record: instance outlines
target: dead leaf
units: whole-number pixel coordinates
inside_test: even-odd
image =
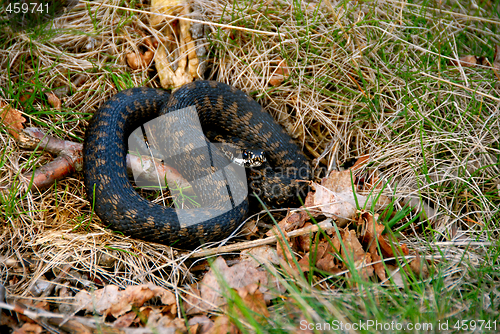
[[[144,323],[143,321],[148,319],[150,315],[153,311],[155,307],[153,306],[144,306],[140,308],[136,315],[137,315],[136,319],[133,321],[136,323]]]
[[[0,99],[0,121],[14,138],[18,139],[20,131],[23,129],[23,124],[26,120],[22,115],[20,111],[16,109],[11,107],[4,101]]]
[[[390,279],[394,282],[395,285],[401,288],[404,288],[405,285],[404,284],[402,275],[398,267],[391,265],[387,265],[387,268]],[[390,284],[390,281],[389,281],[384,284]]]
[[[140,56],[135,53],[131,52],[132,53],[127,53],[125,57],[126,57],[126,61],[129,66],[134,70],[136,70],[140,68],[142,68],[142,60]]]
[[[276,234],[277,242],[277,252],[280,262],[281,268],[285,270],[289,274],[294,276],[299,274],[298,269],[294,260],[295,258],[293,251],[297,248],[295,244],[290,242],[290,238],[284,232],[284,236],[280,233]]]
[[[310,234],[305,234],[307,235],[303,235],[296,237],[296,240],[297,250],[301,251],[305,253],[309,252],[313,246],[314,242],[314,238],[312,238]],[[306,228],[313,225],[312,224],[308,222],[302,227]]]
[[[326,254],[328,255],[318,260],[316,264],[317,268],[323,271],[330,272],[337,272],[339,271],[337,267],[335,265],[333,256],[330,254]]]
[[[147,319],[147,324],[152,328],[166,328],[173,327],[181,332],[186,332],[186,328],[184,319],[180,318],[172,318],[163,314],[161,310],[157,308],[153,308]]]
[[[133,311],[131,311],[119,317],[118,318],[118,319],[113,322],[113,326],[117,328],[126,328],[133,324],[136,318],[137,318],[137,314]]]
[[[241,288],[237,289],[238,294],[242,299],[246,306],[252,311],[264,317],[271,317],[267,307],[264,297],[263,293],[259,289],[259,284],[253,283]]]
[[[476,56],[472,55],[468,55],[460,57],[459,57],[458,61],[456,60],[451,60],[451,63],[456,66],[459,64],[463,67],[475,67],[478,62],[478,60]]]
[[[381,281],[383,281],[387,278],[385,268],[382,262],[381,263],[382,257],[378,254],[376,245],[375,243],[371,245],[370,246],[369,252],[371,255],[373,263],[374,261],[373,267],[375,272]]]
[[[360,169],[366,165],[369,161],[370,157],[370,155],[365,155],[360,157],[359,157],[354,164],[350,169],[350,170],[355,171]]]
[[[323,240],[318,246],[318,255],[316,263],[317,268],[321,270],[335,274],[341,271],[338,264],[337,265],[337,260],[334,254],[340,252],[340,242],[336,235],[331,239],[327,240]],[[322,251],[320,255],[320,247]]]
[[[46,95],[48,102],[51,106],[57,110],[61,110],[61,100],[52,92],[48,92],[50,93],[46,93]]]
[[[290,72],[285,60],[279,58],[275,61],[279,63],[278,64],[276,69],[272,74],[270,79],[269,82],[272,86],[276,86],[280,85],[289,74]]]
[[[24,106],[24,102],[28,101],[33,95],[33,90],[29,89],[28,89],[20,96],[19,100]]]
[[[348,256],[354,262],[359,260],[363,258],[365,254],[361,244],[356,236],[356,232],[353,230],[349,230],[346,228],[343,232],[343,237],[342,239],[344,243],[345,248],[342,248],[341,253],[343,258],[347,260]]]
[[[300,268],[304,271],[310,271],[310,260],[312,255],[316,262],[314,265],[317,269],[334,274],[341,272],[340,264],[334,254],[340,251],[340,242],[336,236],[332,238],[324,239],[319,242],[317,246],[312,244],[311,251],[304,256],[299,262]],[[311,254],[312,251],[316,253]]]
[[[377,240],[383,238],[382,234],[385,228],[385,226],[381,224],[378,224],[372,214],[367,212],[363,212],[359,217],[358,223],[357,225],[363,227],[360,236],[362,242],[368,245],[368,251],[371,255],[373,262],[379,262],[372,265],[375,271],[375,272],[381,281],[386,280],[386,274],[384,265],[380,262],[382,258],[379,254],[377,244]]]
[[[202,333],[206,333],[207,332],[214,326],[214,322],[204,315],[200,315],[202,316],[195,316],[189,319],[188,322],[188,326],[190,326],[189,330],[190,334]]]
[[[276,248],[272,247],[269,245],[264,245],[262,246],[256,247],[241,251],[240,255],[241,261],[246,261],[253,262],[255,267],[256,268],[263,264],[265,265],[274,264],[278,264],[279,260]]]
[[[366,280],[373,275],[373,267],[367,264],[372,263],[371,259],[371,255],[369,253],[365,253],[361,244],[356,236],[356,232],[352,230],[348,230],[346,227],[343,234],[343,240],[345,248],[342,248],[341,252],[342,256],[346,263],[353,261],[355,268],[359,268],[358,272],[360,277],[365,280]]]
[[[175,303],[175,296],[169,291],[161,287],[156,286],[151,283],[128,287],[120,292],[118,287],[114,285],[110,285],[106,286],[102,289],[96,290],[92,295],[84,289],[75,295],[76,305],[87,311],[105,315],[111,315],[117,318],[131,310],[133,306],[141,307],[147,301],[154,297],[160,297],[161,301],[164,305],[170,305]]]
[[[416,276],[424,279],[428,277],[429,277],[429,271],[426,260],[421,257],[419,253],[416,253],[416,257],[410,261],[409,266],[412,271]]]
[[[381,261],[381,257],[379,256],[377,252],[372,249],[370,249],[370,252],[372,259],[373,262],[377,262],[378,263],[373,264],[373,267],[375,272],[381,281],[383,281],[387,278],[385,268],[382,262],[378,262],[380,261]]]
[[[250,220],[242,227],[241,232],[241,234],[245,236],[246,239],[249,240],[253,237],[259,236],[258,235],[258,233],[259,229],[257,225],[255,220]]]
[[[400,243],[391,236],[389,235],[383,235],[386,226],[377,223],[376,219],[369,213],[365,212],[359,216],[358,225],[362,226],[362,230],[360,236],[362,242],[368,245],[368,250],[372,257],[373,262],[381,261],[383,258],[400,257],[409,255],[409,250],[406,244]],[[382,280],[386,279],[386,272],[384,265],[380,262],[373,265],[378,277]],[[420,266],[416,263],[412,264],[415,268],[414,272],[418,275],[420,271]],[[410,268],[412,268],[411,261],[410,263]],[[419,258],[418,252],[416,257]],[[380,246],[380,254],[378,246]]]
[[[314,197],[314,205],[321,209],[325,216],[333,218],[337,220],[340,227],[345,226],[355,215],[357,210],[356,207],[356,202],[352,190],[346,187],[343,189],[338,188],[340,191],[333,191],[319,184],[312,182],[311,187],[315,190]],[[333,172],[334,177],[339,179],[339,186],[341,185],[342,179],[347,181],[345,172]],[[364,202],[364,198],[360,202]],[[359,195],[357,200],[360,200]]]
[[[363,207],[372,205],[373,192],[374,188],[381,190],[383,185],[379,180],[377,176],[377,172],[373,171],[368,175],[361,178],[354,173],[360,169],[369,162],[369,156],[366,155],[359,158],[351,169],[338,172],[331,172],[330,175],[322,180],[321,184],[314,183],[310,184],[315,191],[314,196],[314,205],[319,207],[327,217],[336,218],[339,227],[343,227],[356,216],[357,207]],[[376,208],[377,210],[390,203],[390,199],[382,195],[377,199]]]
[[[293,213],[288,213],[286,217],[281,220],[278,224],[279,227],[282,231],[289,232],[297,229],[303,227],[304,224],[307,217],[307,213],[306,215],[305,212],[295,212]],[[273,229],[269,230],[266,234],[267,236],[271,236],[273,235],[278,231],[276,225]]]
[[[197,323],[196,323],[192,325],[188,325],[188,330],[189,334],[193,334],[204,333],[209,330],[208,329],[204,331],[203,331],[202,327],[203,328],[201,324]]]
[[[219,316],[215,319],[214,324],[214,326],[207,332],[205,333],[210,334],[236,334],[240,333],[236,325],[231,322],[227,316],[223,315],[224,316]]]
[[[226,287],[235,289],[242,288],[250,284],[255,283],[259,284],[259,288],[265,295],[270,293],[267,287],[268,281],[267,272],[256,269],[253,262],[247,261],[243,261],[229,268],[223,257],[218,257],[212,264],[210,271],[205,275],[203,279],[199,284],[199,294],[196,294],[196,289],[191,290],[192,295],[188,295],[186,302],[188,306],[186,310],[187,315],[194,314],[214,309],[226,303],[223,294]],[[224,285],[221,287],[220,279],[224,279]]]
[[[298,261],[300,268],[303,272],[307,272],[310,271],[311,267],[310,260],[310,253],[307,253]]]
[[[175,303],[175,296],[169,291],[161,287],[156,286],[151,283],[134,286],[130,286],[121,292],[121,296],[119,302],[111,306],[108,313],[116,317],[132,309],[132,306],[142,306],[147,301],[154,297],[160,297],[161,301],[164,305],[171,305]]]
[[[143,60],[144,67],[146,67],[150,64],[153,59],[154,55],[154,52],[150,50],[148,50],[143,53],[145,54],[141,54],[142,62]]]
[[[340,253],[341,247],[341,243],[339,239],[337,234],[336,234],[331,238],[333,246],[337,253]]]
[[[80,310],[82,309],[91,312],[95,312],[99,314],[104,314],[108,308],[119,300],[119,288],[114,285],[109,285],[101,289],[95,291],[93,295],[86,290],[82,290],[75,295],[75,306]]]
[[[306,210],[305,209],[291,213],[289,212],[279,223],[266,233],[266,236],[273,236],[279,233],[278,229],[279,227],[282,231],[289,232],[303,227],[305,223],[310,217]],[[313,203],[310,204],[313,205]]]
[[[126,61],[127,63],[133,70],[142,69],[146,67],[146,65],[143,61],[142,55],[132,52],[126,54]]]
[[[399,244],[396,240],[388,241],[386,238],[382,237],[378,239],[379,243],[384,257],[394,257],[408,255],[409,253],[408,247],[404,244],[403,243]]]
[[[38,334],[42,333],[42,328],[40,325],[31,323],[24,323],[22,327],[14,330],[13,334]]]

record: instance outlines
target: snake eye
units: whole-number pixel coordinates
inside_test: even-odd
[[[242,152],[242,157],[243,159],[247,159],[249,158],[249,154],[248,151],[244,150]]]

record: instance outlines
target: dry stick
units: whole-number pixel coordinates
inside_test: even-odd
[[[465,86],[459,84],[431,75],[424,72],[420,72],[420,74],[434,79],[440,81],[462,88],[470,92],[475,93],[482,96],[486,97],[495,101],[500,102],[500,99],[485,93],[479,92],[481,91],[474,90]]]
[[[57,154],[59,156],[51,162],[37,169],[33,173],[28,173],[24,174],[25,179],[29,180],[33,179],[33,187],[39,190],[50,187],[54,182],[67,176],[82,168],[83,161],[82,150],[83,144],[61,140],[57,138],[47,135],[40,129],[32,127],[23,130],[19,136],[18,143],[21,147],[34,150],[40,147],[45,150],[53,154]]]
[[[53,313],[43,310],[39,309],[36,311],[32,311],[24,308],[18,305],[13,306],[9,304],[2,302],[0,302],[0,309],[3,309],[13,311],[26,316],[30,318],[31,319],[36,320],[42,317],[47,317],[65,318],[68,316],[66,315]]]
[[[100,3],[90,2],[84,0],[80,0],[80,2],[90,5],[101,7],[106,7],[145,14],[150,15],[162,16],[168,18],[175,20],[183,20],[191,22],[204,24],[228,29],[232,29],[245,31],[255,33],[275,36],[279,36],[279,33],[264,31],[253,29],[235,26],[205,21],[184,17],[182,17],[154,12],[135,9],[124,7]]]
[[[70,175],[76,171],[81,171],[83,167],[83,155],[82,153],[83,145],[79,143],[63,140],[47,135],[42,130],[32,127],[23,130],[19,135],[18,143],[22,148],[34,150],[40,148],[50,153],[58,155],[54,160],[38,168],[32,173],[27,173],[23,175],[25,179],[29,180],[33,179],[32,187],[39,190],[45,189],[51,186],[56,181],[64,178]],[[127,168],[128,173],[132,175],[141,175],[141,177],[148,181],[156,182],[159,177],[162,180],[167,179],[183,187],[188,186],[187,181],[174,169],[151,157],[140,157],[128,154],[126,158]]]
[[[196,258],[210,256],[222,253],[226,253],[260,246],[274,243],[279,239],[275,236],[271,236],[266,238],[252,241],[244,242],[226,246],[196,252],[189,255],[192,258]],[[332,219],[327,219],[315,225],[309,226],[296,230],[286,233],[285,231],[285,237],[294,237],[303,235],[315,232],[321,229],[325,229],[332,228],[334,223]]]

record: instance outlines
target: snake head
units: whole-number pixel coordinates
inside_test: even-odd
[[[242,158],[245,162],[244,161],[244,166],[245,168],[258,167],[260,166],[267,161],[263,150],[257,150],[243,149],[241,153],[242,157]]]

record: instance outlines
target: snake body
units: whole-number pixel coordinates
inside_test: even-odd
[[[105,224],[135,238],[186,248],[191,248],[201,243],[220,240],[231,234],[246,217],[248,210],[248,193],[238,195],[237,190],[228,193],[233,206],[228,208],[217,202],[218,194],[227,193],[228,181],[214,181],[215,185],[200,181],[193,186],[196,192],[203,192],[205,187],[211,186],[210,190],[200,197],[201,207],[180,211],[153,203],[141,197],[134,189],[128,180],[126,168],[127,138],[133,130],[143,123],[185,108],[195,107],[202,129],[215,129],[224,134],[241,138],[244,142],[264,151],[270,164],[281,168],[278,173],[269,167],[251,172],[251,191],[257,191],[263,199],[270,203],[281,203],[294,196],[301,187],[298,179],[310,179],[310,169],[306,158],[297,145],[279,124],[255,101],[245,93],[231,86],[213,81],[195,81],[180,88],[170,95],[167,91],[150,88],[131,88],[116,94],[96,111],[87,129],[84,144],[84,178],[87,194],[95,212]],[[197,150],[186,152],[185,148],[193,142],[193,132],[183,130],[192,126],[190,122],[181,123],[183,128],[176,128],[174,136],[165,136],[167,152],[172,157],[167,163],[175,168],[190,182],[209,174],[214,170],[224,170],[226,177],[233,178],[233,170],[228,165],[226,156],[215,150],[210,153],[210,163],[207,168],[193,165],[192,161],[203,159]],[[169,130],[170,124],[164,122],[158,126]],[[201,141],[206,140],[203,134],[194,139]]]

